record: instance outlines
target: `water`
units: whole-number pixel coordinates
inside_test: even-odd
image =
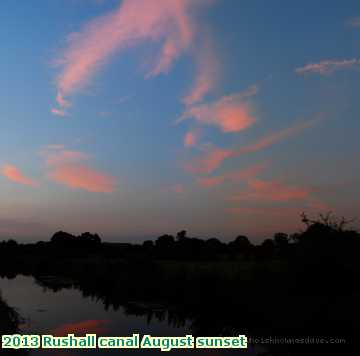
[[[116,310],[111,307],[105,308],[103,302],[94,298],[84,297],[80,290],[71,288],[63,289],[56,292],[38,285],[32,277],[18,276],[13,279],[0,278],[0,289],[5,300],[9,305],[17,310],[24,320],[21,326],[21,334],[42,334],[67,335],[67,333],[73,333],[77,335],[83,335],[87,333],[95,333],[99,336],[127,336],[137,333],[141,335],[149,334],[155,336],[183,336],[191,333],[189,329],[190,322],[186,320],[179,322],[169,319],[169,314],[163,311],[157,312],[154,318],[149,318],[149,314],[145,315],[130,315],[123,306]],[[117,355],[121,352],[144,355],[156,352],[160,354],[159,350],[139,350],[135,349],[129,350],[108,350],[34,350],[30,354],[73,356],[86,352],[92,354]],[[172,351],[179,353],[195,353],[200,356],[205,355],[227,355],[231,354],[254,355],[258,354],[254,349],[220,350],[192,350],[188,349]]]

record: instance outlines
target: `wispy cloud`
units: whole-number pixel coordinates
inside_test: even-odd
[[[197,130],[191,130],[187,132],[184,137],[184,146],[187,147],[192,147],[196,145],[198,140],[199,135],[199,131]]]
[[[63,147],[51,146],[50,149],[48,145],[48,148],[43,152],[46,159],[46,163],[50,166],[58,166],[63,165],[74,164],[80,161],[88,160],[88,155],[81,152],[77,151],[68,150]]]
[[[246,129],[255,123],[256,119],[251,112],[251,105],[246,101],[244,99],[254,95],[257,93],[257,87],[253,86],[246,91],[223,97],[213,103],[196,105],[190,106],[177,121],[177,123],[186,119],[193,118],[199,123],[209,125],[218,126],[224,133],[233,132],[238,132]]]
[[[223,183],[226,181],[238,182],[241,181],[248,181],[248,180],[256,177],[260,173],[268,166],[268,162],[262,162],[264,163],[255,164],[248,167],[244,169],[232,171],[226,173],[220,176],[210,177],[198,177],[197,181],[200,186],[207,188],[215,186]]]
[[[38,186],[38,182],[32,179],[27,177],[22,173],[20,169],[13,165],[7,164],[2,167],[2,174],[11,181],[20,184],[34,187]]]
[[[195,158],[190,161],[184,164],[184,169],[192,173],[199,174],[208,174],[212,172],[220,166],[225,159],[235,155],[236,153],[235,151],[222,149],[218,148],[212,148],[207,148],[204,155]]]
[[[286,203],[295,202],[313,211],[322,211],[322,212],[331,210],[329,206],[314,195],[315,191],[313,188],[299,185],[290,185],[278,180],[263,180],[256,178],[250,178],[247,183],[247,188],[241,192],[230,197],[230,200],[238,202],[242,204],[242,206],[234,209],[239,209],[246,208],[246,204],[256,204],[257,208],[261,207],[262,204],[271,203]]]
[[[281,141],[291,137],[303,131],[308,128],[315,126],[319,121],[323,119],[323,115],[319,115],[313,119],[305,121],[300,122],[291,127],[275,132],[269,134],[248,145],[241,148],[237,150],[237,155],[241,155],[244,154],[258,151],[264,149],[273,145]]]
[[[42,152],[45,157],[46,163],[49,168],[49,172],[48,175],[50,179],[58,183],[66,185],[71,188],[85,190],[91,192],[113,192],[116,188],[116,179],[109,175],[93,168],[83,161],[90,159],[87,155],[81,152],[68,150],[61,148],[48,148],[43,152]]]
[[[53,180],[58,183],[64,184],[72,188],[86,190],[90,192],[113,192],[115,189],[116,182],[114,178],[99,171],[89,167],[85,165],[66,165],[64,166],[55,167],[49,174],[49,177]]]
[[[248,180],[257,176],[269,165],[269,162],[261,162],[263,163],[254,164],[244,169],[233,171],[227,172],[224,176],[228,179],[235,182],[241,180]]]
[[[64,109],[52,108],[51,111],[51,113],[57,116],[59,116],[63,117],[67,116],[67,115]]]
[[[295,186],[287,185],[281,182],[277,181],[266,181],[258,179],[252,179],[248,181],[248,190],[232,197],[232,200],[243,200],[241,201],[250,200],[266,200],[278,202],[294,200],[303,200],[310,197],[311,190],[308,188],[299,186]]]
[[[324,60],[320,62],[316,63],[311,63],[299,68],[295,69],[295,72],[300,75],[311,74],[328,75],[332,74],[337,71],[343,70],[356,69],[360,68],[360,59],[345,59],[343,60]]]
[[[204,149],[204,153],[200,156],[195,158],[184,164],[184,169],[192,173],[201,174],[208,174],[214,171],[222,164],[224,160],[231,157],[235,157],[265,149],[281,141],[300,133],[306,129],[314,126],[324,118],[324,114],[318,114],[315,118],[305,121],[300,122],[291,127],[275,132],[269,134],[246,146],[236,149],[227,149],[227,150],[213,147]]]
[[[182,0],[124,0],[117,9],[86,24],[81,31],[70,35],[68,41],[68,46],[56,62],[63,68],[57,79],[57,103],[63,111],[71,104],[65,98],[87,85],[94,74],[112,55],[132,46],[148,41],[157,42],[163,42],[163,46],[153,66],[148,73],[147,77],[155,76],[168,71],[176,59],[190,47],[195,36],[195,26],[191,17],[192,11],[208,1],[202,0],[198,1]]]
[[[220,65],[209,36],[208,36],[197,51],[195,51],[195,55],[197,66],[197,71],[194,83],[192,87],[188,93],[183,99],[184,104],[189,107],[190,106],[201,101],[216,85],[219,79],[220,71]]]
[[[197,178],[197,181],[199,185],[205,188],[213,187],[221,184],[225,181],[225,177],[223,176],[216,176],[214,177],[201,177]]]

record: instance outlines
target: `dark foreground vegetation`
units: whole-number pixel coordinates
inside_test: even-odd
[[[0,335],[2,335],[6,333],[15,333],[18,329],[19,321],[19,317],[16,311],[8,306],[0,296]]]
[[[14,334],[19,332],[19,327],[21,319],[17,311],[7,305],[0,295],[0,336],[6,334]],[[2,351],[0,347],[0,354],[5,356],[9,354],[12,355],[25,355],[28,353],[25,351],[21,351],[13,350],[11,351],[3,350]]]
[[[146,314],[150,321],[152,317],[163,318],[165,311],[170,323],[180,324],[191,320],[191,332],[195,335],[235,335],[241,332],[256,338],[291,338],[295,339],[324,338],[330,344],[307,345],[305,341],[289,345],[264,345],[274,355],[301,355],[315,349],[328,354],[328,347],[341,354],[340,347],[348,346],[358,339],[360,312],[359,304],[360,290],[359,278],[360,274],[360,233],[348,228],[345,219],[337,220],[329,214],[313,221],[303,214],[304,231],[293,235],[278,233],[271,239],[266,239],[261,245],[253,245],[246,236],[239,236],[228,244],[214,238],[202,239],[188,237],[185,231],[179,232],[176,237],[164,235],[153,241],[145,241],[142,245],[102,243],[99,236],[87,233],[77,237],[63,232],[56,233],[50,241],[24,245],[11,241],[0,243],[0,275],[12,278],[18,274],[33,275],[39,284],[54,290],[72,287],[80,289],[84,296],[91,296],[102,300],[106,308],[124,306],[129,314]]]

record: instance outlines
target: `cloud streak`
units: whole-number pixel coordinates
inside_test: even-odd
[[[225,159],[231,157],[235,155],[235,151],[216,148],[207,149],[207,150],[204,156],[194,158],[190,162],[186,162],[184,165],[185,170],[192,173],[197,174],[208,174],[212,172],[220,166]]]
[[[192,118],[201,124],[216,126],[220,128],[224,133],[237,132],[242,131],[253,125],[257,121],[251,112],[251,105],[243,99],[255,95],[257,92],[257,87],[254,86],[245,91],[231,95],[225,96],[212,103],[206,104],[194,105],[188,108],[177,121],[178,122]]]
[[[191,147],[195,145],[196,141],[196,137],[194,133],[195,132],[190,131],[188,132],[187,132],[184,138],[184,146],[187,147]]]
[[[248,181],[248,190],[233,197],[232,200],[266,200],[278,202],[285,202],[293,200],[302,200],[306,199],[310,197],[311,190],[305,187],[295,186],[286,185],[278,181],[266,181],[258,179],[252,179]]]
[[[106,193],[113,192],[116,188],[116,179],[109,175],[93,168],[83,162],[88,160],[88,156],[82,152],[66,150],[62,148],[48,149],[44,152],[46,163],[50,170],[48,174],[50,179],[57,183],[65,185],[71,188],[85,190],[91,192],[99,192]]]
[[[16,183],[33,187],[37,187],[39,183],[32,179],[27,177],[22,173],[20,169],[13,165],[7,164],[2,167],[2,173],[5,177],[11,181]]]
[[[301,203],[309,209],[316,211],[327,211],[331,210],[329,206],[318,198],[314,196],[314,189],[310,187],[295,185],[290,185],[277,180],[269,180],[267,181],[255,178],[248,179],[247,189],[231,197],[230,200],[245,203],[257,204],[256,205],[258,209],[261,203],[287,203],[294,202]],[[238,208],[234,208],[235,211],[244,208],[243,206]]]
[[[235,157],[254,152],[265,149],[275,144],[298,134],[305,130],[314,126],[321,120],[323,119],[323,115],[321,114],[312,119],[298,123],[291,127],[269,134],[246,146],[236,149],[232,149],[208,148],[202,156],[196,157],[183,165],[186,171],[197,174],[208,174],[214,171],[222,164],[224,160],[231,157]]]
[[[63,117],[67,116],[67,115],[64,109],[52,108],[51,111],[51,113],[57,116]]]
[[[199,131],[197,130],[191,130],[187,132],[184,137],[184,146],[189,148],[195,146],[197,143],[199,136]]]
[[[330,75],[337,71],[344,70],[356,69],[360,68],[360,59],[347,59],[343,60],[326,60],[316,63],[311,63],[299,68],[295,69],[295,72],[300,75],[313,74],[326,75]]]
[[[266,161],[265,163],[255,164],[241,170],[232,171],[228,172],[223,175],[214,177],[200,177],[196,180],[201,187],[207,188],[219,185],[227,181],[236,182],[243,181],[247,181],[255,177],[260,173],[269,165]]]
[[[64,165],[66,166],[55,167],[53,171],[48,175],[52,180],[58,183],[64,184],[72,188],[85,190],[91,192],[100,192],[104,193],[113,192],[115,189],[116,182],[114,178],[101,172],[91,168],[85,165]]]
[[[70,106],[67,97],[80,89],[84,88],[90,81],[96,71],[107,62],[112,55],[133,46],[147,42],[163,43],[158,57],[146,77],[150,77],[168,72],[175,60],[189,48],[193,41],[195,34],[195,26],[191,18],[191,12],[198,7],[207,2],[202,0],[194,2],[189,0],[124,0],[117,9],[88,23],[79,32],[71,34],[68,39],[68,45],[61,57],[56,60],[57,64],[61,66],[62,70],[56,81],[57,91],[56,101],[60,107],[59,113],[63,111]]]
[[[277,132],[271,133],[248,145],[237,150],[236,155],[240,155],[244,154],[258,151],[264,149],[273,145],[281,141],[291,137],[303,131],[308,128],[312,127],[316,124],[322,119],[322,114],[314,119],[300,122],[291,127],[281,130]]]
[[[183,99],[184,104],[188,107],[197,103],[201,101],[216,85],[219,79],[220,67],[217,57],[213,49],[209,35],[200,49],[195,54],[196,61],[197,65],[197,71],[195,80],[193,86],[187,94]]]

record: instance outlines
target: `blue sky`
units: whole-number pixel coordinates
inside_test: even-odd
[[[154,1],[77,0],[29,1],[21,3],[6,0],[1,3],[0,62],[2,77],[0,88],[0,114],[2,121],[0,136],[1,193],[0,238],[14,237],[23,241],[46,239],[59,228],[76,234],[88,230],[97,232],[107,240],[138,240],[186,228],[192,236],[216,236],[226,240],[245,233],[256,241],[278,231],[293,232],[299,228],[299,212],[306,211],[313,215],[330,211],[350,218],[359,216],[359,119],[360,107],[358,102],[360,58],[360,4],[356,1],[304,1],[295,3],[274,0],[265,7],[263,1],[201,0],[196,3],[188,0]]]

